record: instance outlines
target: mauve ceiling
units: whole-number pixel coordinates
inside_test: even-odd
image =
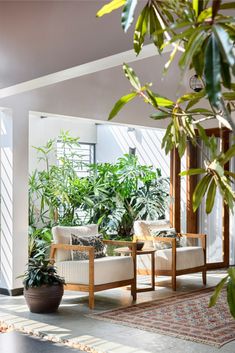
[[[106,2],[98,0],[81,0],[77,1],[0,1],[0,88],[6,87],[11,85],[92,61],[114,54],[128,50],[132,48],[132,29],[128,34],[124,34],[121,28],[120,21],[120,11],[112,13],[100,19],[96,19],[96,11]]]

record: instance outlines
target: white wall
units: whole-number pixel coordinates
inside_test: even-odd
[[[79,142],[93,143],[97,143],[96,130],[96,124],[91,121],[79,118],[72,118],[56,116],[50,116],[42,119],[40,115],[30,114],[29,123],[29,172],[31,173],[34,169],[42,167],[41,161],[39,164],[37,156],[38,155],[36,150],[32,146],[38,147],[44,145],[51,139],[57,138],[61,131],[69,131],[72,137],[79,137]]]
[[[26,264],[28,260],[28,238],[27,234],[28,222],[28,127],[28,112],[20,109],[8,110],[1,110],[1,144],[0,157],[1,181],[0,185],[1,189],[1,206],[0,219],[1,223],[0,242],[0,291],[5,288],[5,293],[13,293],[12,290],[22,287],[22,279],[16,278],[25,272]]]
[[[148,165],[152,165],[155,167],[161,168],[163,177],[170,177],[170,158],[168,154],[167,157],[161,147],[162,139],[164,135],[164,130],[156,129],[135,128],[134,132],[128,132],[128,127],[124,126],[110,125],[97,125],[97,135],[96,158],[97,162],[114,162],[121,156],[126,153],[129,153],[129,147],[136,147],[136,155],[138,156],[140,164]]]

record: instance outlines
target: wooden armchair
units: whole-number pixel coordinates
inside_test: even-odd
[[[94,309],[94,293],[100,291],[117,287],[131,285],[131,294],[134,300],[136,300],[136,243],[131,242],[119,241],[104,240],[104,243],[108,245],[123,246],[129,246],[132,250],[131,256],[127,257],[113,256],[108,256],[101,258],[95,259],[94,254],[94,248],[91,246],[69,245],[67,237],[71,232],[76,233],[75,230],[80,231],[79,227],[54,227],[52,230],[55,243],[51,247],[51,258],[53,262],[55,262],[57,269],[59,275],[65,278],[65,289],[79,291],[84,291],[89,293],[89,308]],[[76,250],[88,252],[89,256],[89,260],[72,260],[70,256],[71,250]],[[61,240],[61,234],[63,234],[63,243],[57,242]]]
[[[155,276],[172,276],[172,286],[173,290],[176,290],[176,278],[177,276],[191,273],[202,272],[203,285],[206,285],[206,234],[177,234],[178,237],[182,239],[183,235],[187,240],[191,240],[189,247],[188,245],[177,247],[176,244],[176,238],[158,237],[154,237],[145,233],[140,235],[135,234],[134,241],[140,240],[145,241],[148,247],[151,245],[156,248],[155,243],[166,243],[171,244],[170,248],[155,251]],[[137,266],[139,274],[150,274],[150,258],[141,255],[137,257]],[[201,243],[199,244],[191,246],[192,240],[197,240]]]

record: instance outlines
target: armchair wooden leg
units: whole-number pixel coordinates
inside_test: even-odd
[[[94,309],[95,300],[94,295],[94,291],[90,291],[89,294],[89,307],[91,310]]]
[[[136,284],[137,283],[135,283],[131,285],[131,294],[133,298],[133,301],[136,301],[137,297]]]
[[[207,282],[207,277],[206,276],[207,272],[206,269],[202,271],[202,275],[203,283],[205,286]]]
[[[174,275],[172,275],[172,288],[175,292],[176,290],[176,276]]]

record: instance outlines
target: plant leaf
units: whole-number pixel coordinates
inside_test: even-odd
[[[225,152],[224,156],[225,157],[221,159],[221,164],[224,165],[233,157],[235,156],[235,145],[233,145]]]
[[[213,32],[207,42],[207,45],[205,51],[205,68],[204,73],[205,71],[206,90],[208,97],[210,101],[213,106],[218,107],[218,103],[221,96],[220,78],[221,78],[220,72],[221,68],[220,58],[218,45],[214,34]]]
[[[223,9],[227,10],[225,9],[231,9],[235,8],[235,2],[229,1],[231,2],[221,4],[220,8]]]
[[[158,112],[157,112],[150,115],[151,118],[155,120],[159,120],[164,119],[170,117],[170,113],[160,112],[162,111]]]
[[[216,285],[215,290],[213,294],[210,299],[209,306],[210,307],[214,306],[216,303],[221,291],[227,280],[229,276],[228,275],[225,277]]]
[[[109,120],[113,119],[122,108],[122,107],[138,95],[136,94],[138,93],[134,92],[120,98],[115,104],[110,113],[109,116],[108,120]]]
[[[226,119],[222,116],[219,114],[217,114],[216,117],[217,120],[223,125],[230,130],[233,130],[232,126],[230,124],[227,119]]]
[[[206,172],[206,170],[202,168],[193,168],[195,169],[191,169],[184,171],[183,171],[178,175],[183,176],[189,175],[189,176],[201,174]]]
[[[112,0],[111,2],[105,5],[97,12],[96,16],[98,17],[102,17],[102,16],[111,12],[119,8],[125,4],[126,2],[126,0]]]
[[[227,285],[227,299],[231,315],[235,318],[235,285],[234,283],[230,278]]]
[[[216,192],[216,184],[214,179],[212,179],[211,183],[208,190],[206,201],[206,213],[209,214],[212,210],[214,204]]]
[[[235,58],[233,52],[233,42],[231,41],[230,40],[228,33],[225,31],[223,27],[218,25],[214,25],[213,28],[213,32],[217,40],[218,45],[222,56],[223,57],[223,61],[230,65],[232,67],[234,66],[235,62]]]
[[[131,25],[133,21],[134,17],[134,12],[137,4],[137,0],[126,0],[126,3],[123,9],[122,14],[121,21],[122,27],[125,32],[127,32],[127,31]]]
[[[194,55],[200,50],[205,39],[207,38],[208,34],[205,30],[200,27],[198,27],[193,33],[189,40],[184,53],[181,57],[179,61],[179,65],[183,71],[184,70],[185,70],[190,64]]]
[[[141,85],[139,79],[132,68],[128,65],[124,63],[123,65],[123,69],[126,77],[127,77],[131,84],[136,90],[140,90],[141,89]]]
[[[207,174],[200,180],[195,189],[193,195],[193,211],[195,212],[198,208],[201,203],[202,199],[203,198],[205,194],[212,177],[210,174]]]
[[[137,20],[134,33],[134,41],[133,39],[134,49],[137,55],[139,54],[142,48],[144,41],[145,36],[148,28],[149,18],[149,8],[148,3],[143,9],[140,14]]]

